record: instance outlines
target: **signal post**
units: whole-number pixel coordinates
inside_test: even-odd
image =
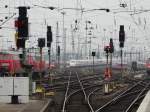
[[[94,72],[94,57],[96,56],[96,52],[94,51],[92,51],[93,63],[93,74]]]
[[[26,56],[26,48],[25,43],[27,39],[28,41],[29,37],[28,24],[27,9],[29,9],[29,7],[21,6],[19,8],[18,6],[19,12],[19,16],[20,17],[16,18],[15,23],[15,27],[16,31],[15,38],[17,50],[19,50],[21,47],[22,51],[22,54],[19,54],[20,62],[23,69],[28,73],[27,75],[29,78],[29,95],[32,95],[32,76],[31,72],[32,68],[33,65],[31,65],[27,64],[25,60]],[[26,77],[26,74],[22,74],[25,75]]]
[[[49,61],[49,72],[50,84],[52,84],[52,77],[50,73],[51,67],[51,47],[52,39],[52,35],[51,26],[47,26],[47,45],[48,49]]]
[[[40,49],[40,83],[39,88],[43,88],[42,85],[42,50],[44,46],[45,48],[45,38],[38,38],[38,46]],[[40,91],[42,92],[38,92],[39,97],[41,98],[45,95],[42,93],[44,91]]]
[[[125,39],[125,36],[124,25],[120,25],[119,38],[120,45],[119,43],[120,51],[121,65],[121,80],[123,77],[123,51]]]
[[[112,54],[114,51],[113,40],[111,37],[110,41],[109,46],[105,46],[104,49],[104,50],[106,53],[106,64],[105,73],[105,77],[104,92],[105,94],[109,94],[113,89],[112,86],[113,88],[112,79]],[[110,56],[110,64],[109,61],[109,54]]]
[[[104,50],[106,53],[106,63],[105,74],[104,72],[105,77],[103,78],[105,78],[104,89],[104,93],[107,94],[110,92],[110,79],[109,68],[108,64],[109,50],[109,46],[105,46],[104,49]]]

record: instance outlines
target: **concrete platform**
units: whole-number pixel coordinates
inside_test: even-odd
[[[137,112],[150,112],[150,91],[149,91],[143,100],[138,109]]]
[[[30,100],[30,102],[26,104],[8,104],[0,103],[0,112],[43,112],[43,110],[47,107],[49,102],[51,101],[49,100]]]

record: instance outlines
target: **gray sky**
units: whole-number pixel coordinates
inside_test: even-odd
[[[82,17],[80,11],[70,10],[63,10],[66,12],[65,19],[65,26],[67,29],[67,50],[71,50],[71,34],[70,25],[73,24],[73,28],[75,26],[74,22],[78,17],[80,20],[80,33],[81,41],[85,42],[84,41],[85,33],[85,21],[90,20],[95,28],[93,32],[94,34],[93,36],[98,38],[92,39],[92,49],[96,49],[98,45],[103,49],[103,44],[107,45],[109,38],[116,39],[115,44],[116,42],[116,48],[118,48],[118,29],[121,24],[125,25],[126,37],[125,49],[130,49],[134,47],[138,49],[144,49],[145,46],[148,50],[150,40],[149,37],[150,33],[149,31],[150,17],[149,12],[143,12],[139,14],[135,14],[134,13],[138,12],[142,10],[150,10],[150,0],[78,0],[80,3],[79,8],[84,8],[84,10],[102,8],[109,8],[111,12],[107,13],[103,11],[94,11],[90,12],[82,13]],[[58,20],[60,29],[60,37],[62,34],[62,16],[61,11],[53,10],[54,11],[44,8],[36,7],[33,5],[48,6],[53,6],[61,8],[77,8],[77,0],[2,0],[0,3],[0,15],[1,13],[0,19],[4,19],[6,15],[7,16],[11,16],[14,12],[18,13],[18,10],[13,7],[22,6],[31,6],[31,10],[28,10],[28,14],[30,26],[30,34],[35,37],[30,38],[31,43],[30,46],[36,45],[35,40],[39,37],[46,37],[46,26],[51,25],[53,30],[54,38],[53,46],[55,49],[55,41],[56,23]],[[0,29],[0,48],[6,48],[10,46],[4,41],[14,41],[14,36],[15,30],[9,28],[14,28],[14,18],[18,16],[16,15],[9,21],[4,24],[3,27],[9,27],[7,28]],[[128,7],[123,8],[118,5],[121,3],[126,3]],[[4,8],[5,4],[9,6],[9,8]],[[134,11],[132,13],[127,11]],[[75,41],[77,44],[77,37]],[[133,14],[132,16],[129,14]],[[14,47],[14,42],[13,45]]]

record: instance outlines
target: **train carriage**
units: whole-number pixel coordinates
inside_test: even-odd
[[[14,53],[10,52],[11,53],[4,52],[0,52],[0,74],[1,76],[6,75],[12,75],[16,74],[14,75],[18,74],[16,75],[20,74],[25,73],[24,69],[22,68],[19,56],[19,53],[13,52]],[[47,69],[48,67],[45,61],[43,59],[41,63],[38,56],[38,58],[34,56],[28,55],[27,55],[25,60],[26,64],[33,65],[32,69],[32,73],[34,74],[38,74],[40,72],[44,73]]]
[[[147,74],[150,74],[150,59],[149,57],[146,61],[146,68]]]

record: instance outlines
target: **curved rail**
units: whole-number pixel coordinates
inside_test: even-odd
[[[133,106],[139,99],[140,97],[141,99],[141,97],[146,91],[147,90],[148,92],[147,88],[148,88],[150,84],[149,82],[146,86],[135,99],[126,110],[125,112],[129,112]]]
[[[140,84],[142,81],[140,81],[134,85],[122,93],[118,95],[118,96],[111,100],[101,107],[96,110],[95,112],[99,112],[101,110],[105,108],[109,105],[116,101],[120,98],[124,96],[125,95],[127,95],[129,91],[130,91]]]
[[[65,106],[68,93],[70,85],[71,73],[70,71],[70,73],[68,82],[67,89],[65,95],[65,99],[64,99],[62,112],[65,112]]]
[[[82,91],[83,92],[85,101],[87,102],[91,112],[95,112],[94,111],[90,103],[90,101],[88,101],[88,97],[86,91],[87,90],[90,88],[97,87],[101,85],[97,85],[95,84],[91,86],[86,87],[85,88],[83,84],[84,80],[81,80],[78,73],[76,71],[75,75],[76,73],[77,80],[80,87],[80,89],[75,90],[69,94],[69,88],[72,86],[70,85],[72,81],[71,80],[71,76],[69,76],[68,82],[67,89],[65,93],[65,98],[63,103],[62,112],[65,112],[66,110],[67,102],[69,101],[70,97],[74,96],[76,93],[77,95],[77,93]]]
[[[96,89],[89,94],[87,100],[88,104],[92,111],[93,112],[94,112],[94,110],[91,104],[90,103],[90,98],[93,93],[101,89],[102,88],[98,88]]]

